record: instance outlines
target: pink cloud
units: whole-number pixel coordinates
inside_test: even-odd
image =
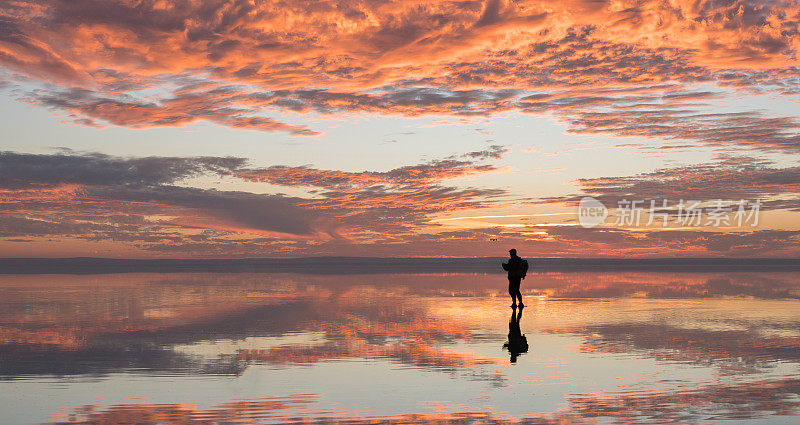
[[[755,137],[743,139],[723,130],[747,125],[750,134],[761,129],[770,135],[762,146],[771,149],[797,149],[796,135],[787,126],[797,124],[789,117],[703,115],[702,103],[719,94],[697,91],[674,92],[698,83],[712,83],[747,92],[772,92],[796,96],[799,7],[794,0],[784,0],[758,5],[748,2],[643,1],[623,8],[614,3],[522,1],[339,4],[293,1],[276,4],[222,0],[210,3],[144,1],[135,3],[95,0],[40,2],[20,0],[0,9],[4,31],[0,41],[0,66],[33,81],[56,83],[58,89],[28,93],[27,100],[73,114],[80,125],[117,125],[135,128],[182,125],[204,119],[225,126],[312,136],[316,130],[274,120],[274,114],[289,111],[337,114],[357,112],[404,115],[486,116],[500,111],[553,112],[573,125],[574,131],[695,140],[712,143],[741,143],[762,147]],[[642,123],[654,120],[653,114],[634,105],[649,104],[671,107],[692,105],[696,109],[689,117],[667,111],[656,118],[665,125],[678,127],[677,135]],[[709,125],[723,135],[693,137],[691,131]],[[588,114],[580,111],[611,106],[609,115]],[[145,88],[163,91],[153,98],[144,98],[137,91]]]

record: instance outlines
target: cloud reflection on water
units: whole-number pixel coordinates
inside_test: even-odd
[[[494,275],[412,275],[322,276],[253,274],[141,275],[88,276],[10,276],[0,284],[0,383],[87,375],[106,380],[118,373],[148,376],[242,376],[254,368],[295,369],[341,361],[378,362],[448,376],[455,392],[461,382],[474,381],[492,388],[515,388],[520,385],[501,348],[508,330],[508,311],[502,285]],[[520,362],[542,362],[546,335],[577,338],[574,353],[650,359],[664,365],[682,364],[710,371],[713,381],[644,383],[631,390],[594,389],[580,383],[580,371],[564,359],[564,384],[576,387],[566,392],[561,406],[527,415],[504,415],[477,401],[464,407],[443,403],[444,413],[382,416],[319,407],[328,394],[270,397],[217,403],[210,407],[170,403],[80,405],[70,409],[64,422],[89,423],[351,422],[356,423],[526,423],[589,422],[601,416],[623,421],[675,422],[761,418],[767,415],[799,415],[800,317],[797,307],[800,279],[795,273],[678,274],[601,272],[532,274],[523,285],[528,306],[520,325],[530,340],[530,351]]]

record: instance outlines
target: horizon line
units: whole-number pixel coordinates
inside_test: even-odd
[[[93,257],[45,258],[0,258],[0,275],[19,274],[93,274],[138,273],[287,273],[314,274],[363,274],[468,273],[503,274],[500,263],[505,257],[349,257],[322,256],[310,257],[193,258],[129,259]],[[543,271],[573,272],[629,270],[673,272],[779,271],[800,271],[800,261],[796,258],[673,257],[643,258],[584,258],[562,257],[527,257],[531,264],[531,273]],[[311,266],[309,261],[317,261]]]

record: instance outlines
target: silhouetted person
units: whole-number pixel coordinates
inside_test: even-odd
[[[502,268],[508,272],[509,289],[509,293],[512,299],[512,303],[511,307],[515,307],[517,303],[517,299],[519,299],[519,306],[524,307],[520,290],[521,280],[525,278],[528,269],[528,265],[527,261],[517,256],[517,252],[516,249],[509,250],[510,258],[507,263],[502,263]]]
[[[520,324],[522,313],[524,307],[520,306],[518,315],[516,312],[516,308],[512,309],[512,313],[509,322],[508,342],[503,345],[510,353],[510,362],[515,363],[518,356],[523,353],[527,353],[529,347],[526,336],[521,333]]]

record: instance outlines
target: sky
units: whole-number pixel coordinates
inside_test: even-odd
[[[796,1],[681,0],[599,1],[294,1],[7,0],[0,3],[0,257],[215,258],[324,256],[500,256],[513,246],[524,256],[573,257],[795,257],[800,255],[800,60],[800,4]],[[605,206],[604,221],[588,225],[580,214],[585,196]]]

